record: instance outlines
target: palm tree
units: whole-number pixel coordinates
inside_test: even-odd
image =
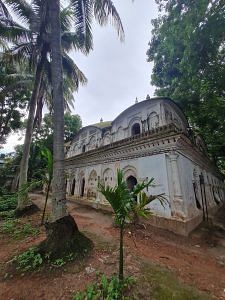
[[[29,60],[30,64],[35,69],[35,75],[33,92],[29,104],[29,111],[23,151],[23,156],[21,162],[20,169],[19,190],[25,185],[27,181],[28,163],[33,131],[36,121],[40,122],[42,113],[43,101],[52,97],[51,84],[51,68],[49,58],[50,51],[49,28],[49,7],[47,1],[41,1],[35,0],[30,4],[23,0],[6,0],[13,10],[29,24],[29,29],[13,22],[10,26],[5,26],[4,37],[17,42],[12,48],[10,52],[13,58],[19,61],[24,61]],[[85,49],[81,45],[75,33],[69,31],[71,26],[71,10],[68,8],[63,8],[60,17],[62,32],[63,61],[64,83],[66,90],[64,99],[71,102],[73,98],[72,93],[77,90],[80,83],[82,84],[86,83],[86,78],[73,61],[67,54],[72,48],[79,49],[85,53]],[[28,203],[28,198],[21,195],[18,199],[17,211],[23,210]],[[68,109],[67,101],[65,103]]]
[[[98,187],[100,192],[101,192],[112,207],[115,214],[115,220],[118,225],[120,229],[120,238],[119,271],[119,280],[123,280],[124,274],[124,262],[123,245],[124,227],[126,219],[133,220],[134,216],[148,217],[151,213],[150,209],[146,205],[155,200],[158,199],[163,206],[164,204],[164,199],[163,194],[147,196],[144,190],[153,184],[153,177],[147,182],[138,183],[131,192],[128,188],[126,182],[124,179],[123,173],[121,170],[117,170],[117,183],[115,187],[106,186],[100,183],[99,183]]]
[[[57,220],[67,215],[66,208],[65,174],[64,169],[64,129],[63,106],[62,72],[62,61],[61,46],[60,31],[61,33],[60,24],[60,1],[49,0],[51,31],[52,78],[53,88],[53,121],[54,125],[53,150],[54,163],[53,172],[53,192],[52,203],[54,220]],[[93,45],[91,24],[94,17],[100,25],[105,25],[110,19],[116,28],[119,36],[123,39],[124,35],[122,24],[119,16],[111,0],[71,0],[70,2],[73,9],[74,19],[76,31],[76,36],[78,37],[81,44],[88,53],[92,49]]]
[[[79,232],[76,224],[73,218],[67,214],[66,201],[65,176],[64,159],[64,119],[62,73],[62,48],[60,36],[61,32],[60,15],[60,0],[49,0],[50,19],[51,29],[51,63],[53,94],[53,126],[54,130],[53,135],[53,162],[52,209],[53,221],[51,224],[51,229],[48,234],[44,248],[48,248],[54,244],[54,252],[63,243],[68,246],[72,242]],[[123,39],[123,28],[118,14],[111,0],[70,0],[73,9],[74,19],[77,37],[88,53],[93,47],[91,24],[92,19],[95,17],[100,25],[105,25],[110,18],[116,27],[119,35]],[[79,239],[74,246],[79,248],[82,244]]]

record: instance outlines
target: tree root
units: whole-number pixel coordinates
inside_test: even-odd
[[[19,217],[28,216],[32,215],[37,212],[41,210],[39,208],[36,204],[32,203],[28,205],[27,205],[23,208],[16,208],[15,212],[14,212],[16,217],[19,218]]]
[[[71,253],[75,256],[83,256],[89,252],[93,248],[93,244],[91,240],[81,233],[78,229],[78,227],[74,219],[70,214],[54,222],[45,224],[47,237],[39,246],[38,252],[45,256],[47,255],[49,259],[54,259],[64,257]]]

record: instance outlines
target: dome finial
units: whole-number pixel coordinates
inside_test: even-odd
[[[138,103],[138,98],[136,96],[135,103],[135,104]]]
[[[103,122],[103,118],[101,118],[100,120],[101,124]]]

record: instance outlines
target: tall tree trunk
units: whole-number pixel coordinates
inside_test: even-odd
[[[65,176],[64,157],[64,109],[63,86],[62,65],[61,44],[61,40],[60,11],[60,0],[50,0],[50,13],[51,35],[51,69],[52,75],[53,97],[53,165],[52,200],[52,212],[53,222],[67,215],[66,202]]]
[[[19,190],[24,187],[24,186],[27,182],[28,164],[29,160],[30,148],[32,140],[33,129],[36,109],[38,96],[40,88],[42,78],[43,74],[43,60],[41,60],[37,67],[35,77],[34,87],[33,90],[29,105],[29,111],[25,137],[24,141],[22,158],[21,161],[20,165],[19,184]],[[21,195],[19,192],[17,210],[23,210],[26,206],[28,203],[28,195],[27,195],[23,193]]]
[[[48,182],[47,189],[47,191],[45,201],[43,212],[41,221],[41,225],[45,224],[44,223],[44,219],[47,205],[48,198],[51,184],[52,178],[50,178]]]
[[[67,214],[66,203],[65,171],[64,162],[64,110],[63,87],[62,67],[61,44],[61,33],[59,13],[60,11],[60,0],[49,0],[51,32],[51,69],[53,93],[53,168],[52,191],[52,222],[45,224],[47,238],[39,245],[39,251],[44,254],[49,253],[51,258],[65,257],[67,255],[72,252],[80,255],[85,253],[83,249],[91,249],[93,245],[92,242],[81,233],[79,231],[76,223],[72,216]]]

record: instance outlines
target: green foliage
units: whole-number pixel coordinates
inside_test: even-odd
[[[17,204],[17,194],[14,194],[10,195],[5,195],[0,197],[0,212],[14,210],[16,208]]]
[[[42,254],[38,253],[37,248],[33,247],[31,248],[19,255],[14,257],[13,262],[16,263],[17,267],[17,270],[24,271],[30,271],[36,269],[42,265],[43,264],[43,260],[41,255]]]
[[[38,229],[33,227],[30,223],[23,224],[21,225],[19,221],[17,219],[9,218],[7,220],[3,222],[0,226],[0,232],[4,234],[9,234],[15,239],[23,239],[29,236],[36,236],[39,232],[39,230]]]
[[[225,46],[225,36],[224,32],[225,20],[225,4],[223,0],[216,1],[212,0],[191,1],[189,0],[156,0],[159,6],[160,14],[158,18],[152,21],[153,26],[152,37],[147,54],[149,61],[154,62],[152,77],[152,83],[157,87],[156,94],[160,96],[166,96],[170,97],[180,104],[186,113],[190,120],[191,125],[196,132],[203,136],[208,147],[209,152],[216,163],[224,170],[225,160],[224,143],[225,145],[225,120],[222,113],[225,108],[225,91],[224,87],[225,77],[225,66],[224,62]]]
[[[24,252],[14,257],[12,261],[15,265],[17,270],[22,271],[22,272],[36,270],[41,266],[45,264],[47,267],[48,265],[51,270],[53,268],[51,267],[58,268],[59,268],[63,266],[67,263],[73,261],[76,257],[77,256],[72,253],[69,254],[65,257],[63,257],[52,260],[50,258],[50,253],[48,253],[44,255],[39,252],[39,248],[37,247],[32,247],[30,248]],[[28,229],[27,227],[26,230]]]
[[[43,117],[42,123],[40,128],[36,128],[34,132],[34,140],[36,144],[40,144],[51,150],[52,150],[53,144],[53,124],[52,115],[50,114],[45,114],[44,119]],[[77,115],[79,114],[73,115],[69,112],[64,113],[65,132],[64,136],[65,142],[70,141],[77,132],[81,129],[82,125],[82,121],[79,115]]]
[[[55,267],[60,267],[66,264],[66,262],[63,258],[59,258],[51,262],[51,265]]]
[[[7,219],[11,219],[15,217],[15,211],[14,210],[10,210],[8,211],[1,211],[0,214],[0,219],[4,219],[3,220]]]
[[[2,224],[1,224],[0,228],[0,232],[4,233],[5,234],[10,234],[14,233],[16,227],[17,221],[18,220],[13,219],[9,219],[6,221]]]
[[[17,130],[22,128],[22,119],[25,114],[25,108],[29,99],[31,90],[32,77],[23,66],[20,66],[10,61],[0,52],[0,104],[1,108],[0,113],[0,144],[5,143],[6,139],[10,133]]]
[[[99,191],[103,194],[114,210],[116,223],[120,226],[120,245],[119,268],[119,279],[122,280],[123,278],[123,233],[125,221],[127,219],[131,219],[135,220],[137,215],[144,217],[148,217],[150,214],[150,209],[145,206],[154,200],[159,198],[161,203],[165,204],[164,203],[163,194],[148,197],[143,190],[151,186],[153,182],[153,177],[147,182],[138,183],[133,190],[129,190],[126,182],[124,179],[123,173],[119,168],[117,171],[117,183],[115,187],[106,186],[99,182],[98,187]],[[140,201],[137,201],[138,196]]]
[[[88,286],[88,287],[85,292],[80,292],[75,295],[74,294],[73,300],[124,300],[129,299],[131,298],[125,296],[125,294],[131,287],[134,283],[134,279],[131,277],[124,278],[124,280],[120,281],[117,277],[113,277],[108,279],[104,274],[101,279],[98,283]]]
[[[133,190],[128,189],[126,181],[124,180],[122,171],[118,169],[117,174],[117,185],[114,187],[106,186],[103,184],[99,183],[98,187],[100,192],[103,194],[112,207],[115,213],[116,222],[120,225],[127,219],[132,220],[134,214],[136,214],[146,218],[151,214],[150,209],[146,206],[154,200],[158,200],[163,207],[167,201],[163,194],[152,195],[148,196],[144,190],[149,187],[153,185],[154,178],[152,178],[147,182],[137,183]]]

